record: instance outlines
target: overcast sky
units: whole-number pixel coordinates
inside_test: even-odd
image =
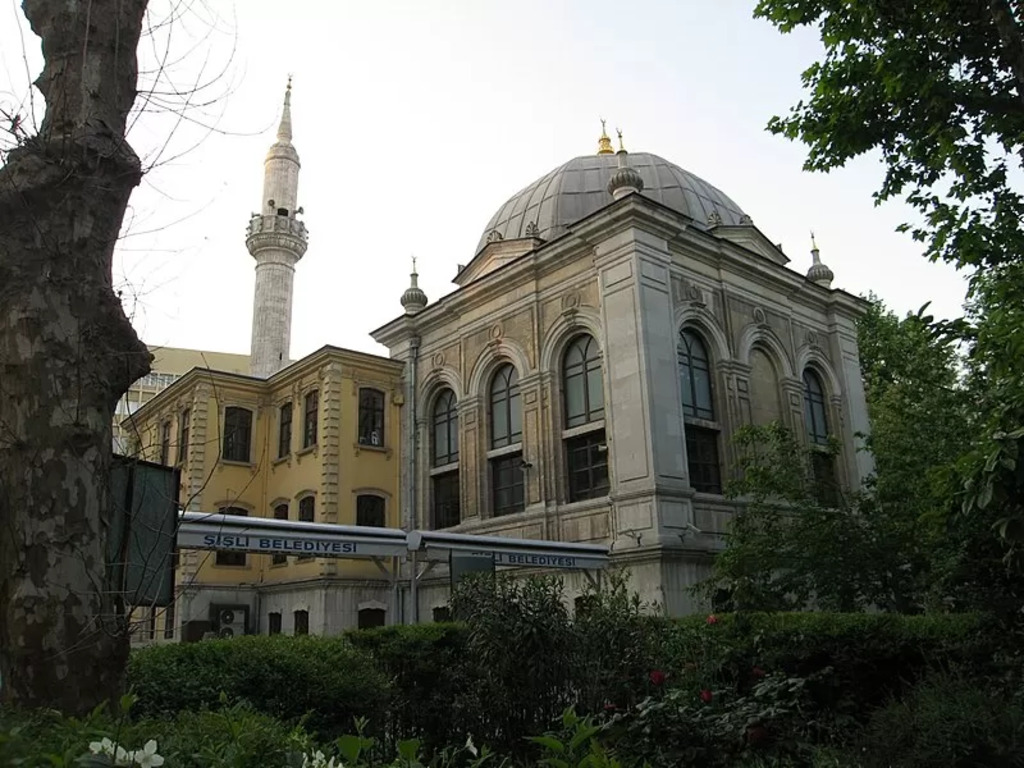
[[[418,257],[420,284],[432,300],[451,291],[457,265],[468,263],[489,217],[515,192],[574,156],[595,152],[601,117],[623,130],[628,150],[653,152],[701,176],[732,198],[773,242],[780,242],[796,271],[807,271],[812,228],[837,286],[859,295],[874,291],[901,314],[931,301],[938,316],[958,315],[965,285],[953,268],[926,262],[919,245],[893,230],[911,214],[900,203],[875,208],[871,196],[883,173],[876,156],[826,176],[801,172],[804,147],[766,133],[765,123],[801,98],[800,74],[821,52],[814,33],[783,35],[752,17],[753,0],[635,0],[631,3],[455,0],[277,0],[209,0],[143,42],[144,87],[155,79],[155,61],[163,60],[156,97],[133,124],[130,141],[153,168],[133,197],[114,271],[139,334],[150,344],[249,353],[254,263],[244,244],[246,223],[261,201],[264,155],[274,137],[287,75],[294,74],[293,131],[302,164],[299,195],[311,242],[295,276],[292,355],[294,360],[326,344],[386,354],[367,333],[398,315],[413,253]],[[8,0],[0,12],[0,108],[23,106],[29,90],[22,41],[33,78],[39,71],[39,45],[20,17],[20,1]],[[192,97],[184,119],[154,109],[170,95],[219,76]],[[166,18],[167,0],[153,0],[153,22]]]

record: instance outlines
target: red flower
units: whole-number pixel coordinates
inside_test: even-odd
[[[719,620],[717,616],[713,614],[711,614],[707,617],[706,622],[708,625],[712,625],[717,624]]]
[[[699,694],[702,701],[709,704],[712,700],[713,696],[711,691],[707,689],[702,689]]]
[[[758,666],[754,666],[751,671],[752,676],[756,678],[763,678],[766,674],[764,670]]]
[[[659,670],[652,670],[649,675],[649,679],[651,683],[656,686],[662,685],[665,681],[666,677],[665,673]]]

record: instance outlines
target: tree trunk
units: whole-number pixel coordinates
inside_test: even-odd
[[[127,320],[111,284],[112,255],[131,191],[141,180],[141,163],[125,139],[126,120],[137,93],[137,47],[148,0],[23,0],[23,11],[42,43],[45,66],[36,84],[47,104],[39,134],[10,152],[7,164],[0,169],[0,676],[0,699],[22,705],[51,707],[79,714],[119,695],[129,645],[122,605],[107,578],[104,553],[108,526],[113,414],[116,403],[133,381],[148,371],[150,356]]]
[[[1024,105],[1024,42],[1012,9],[1006,0],[990,0],[989,5],[990,14],[997,29],[1002,45],[1004,61],[1013,73],[1017,85],[1018,97]]]

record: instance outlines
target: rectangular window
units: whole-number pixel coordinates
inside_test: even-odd
[[[163,637],[166,639],[172,639],[175,635],[175,623],[176,619],[175,614],[175,604],[172,600],[166,608],[164,614],[164,624]]]
[[[289,516],[289,508],[287,504],[279,504],[274,509],[274,519],[281,520],[288,520]],[[287,555],[281,554],[272,554],[272,564],[275,565],[285,564],[287,561]]]
[[[318,421],[319,395],[318,391],[314,390],[306,394],[305,398],[304,417],[303,448],[307,448],[317,444],[318,437]]]
[[[716,494],[721,494],[722,490],[718,449],[718,434],[716,430],[686,424],[685,429],[687,456],[691,487],[700,492]]]
[[[282,614],[279,612],[270,612],[268,615],[268,635],[277,635],[281,634],[282,628]]]
[[[160,464],[167,465],[170,457],[171,435],[171,421],[164,421],[161,426],[160,451]]]
[[[522,456],[519,452],[491,460],[492,514],[498,516],[518,512],[524,510],[524,473],[522,465]]]
[[[309,628],[308,611],[304,610],[298,610],[293,612],[294,635],[309,635]]]
[[[183,466],[187,463],[190,435],[190,409],[184,409],[181,413],[179,419],[178,463],[179,465]]]
[[[247,557],[245,552],[227,551],[217,551],[215,554],[215,564],[221,566],[247,566]],[[249,515],[247,510],[237,507],[222,507],[218,509],[219,514],[245,516]]]
[[[358,444],[363,445],[382,448],[384,439],[384,393],[376,389],[359,389]]]
[[[301,522],[306,522],[310,523],[315,522],[315,497],[311,496],[306,496],[299,501],[298,520]],[[296,560],[305,561],[312,559],[313,555],[301,555]]]
[[[433,529],[443,529],[458,525],[460,521],[460,498],[458,470],[438,475],[433,477]]]
[[[386,620],[386,612],[382,609],[375,609],[367,608],[358,611],[358,629],[365,629],[385,626]]]
[[[222,459],[226,461],[249,463],[250,457],[252,422],[252,412],[246,408],[236,407],[228,407],[225,409]]]
[[[823,450],[813,450],[811,454],[811,465],[813,488],[815,497],[820,504],[827,506],[836,506],[839,502],[839,490],[836,475],[834,455]]]
[[[567,458],[569,493],[569,502],[601,497],[607,495],[609,488],[607,460],[607,450],[604,430],[598,430],[580,436],[567,439],[565,443]]]
[[[356,513],[356,523],[358,526],[381,527],[386,527],[385,514],[385,501],[382,497],[365,494],[357,496]]]
[[[292,403],[289,402],[282,405],[279,412],[279,433],[278,458],[284,458],[290,453],[292,420]]]

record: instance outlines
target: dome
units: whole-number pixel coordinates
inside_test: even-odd
[[[483,232],[477,248],[478,253],[491,240],[524,238],[532,235],[531,223],[536,223],[537,236],[546,240],[552,240],[565,232],[567,226],[611,203],[613,199],[606,187],[619,166],[615,154],[578,156],[548,173],[513,196],[499,208]],[[738,225],[750,222],[740,208],[722,192],[695,175],[652,153],[628,153],[629,166],[640,174],[643,181],[642,195],[692,218],[698,227],[706,228],[709,216],[717,213],[722,225]]]

